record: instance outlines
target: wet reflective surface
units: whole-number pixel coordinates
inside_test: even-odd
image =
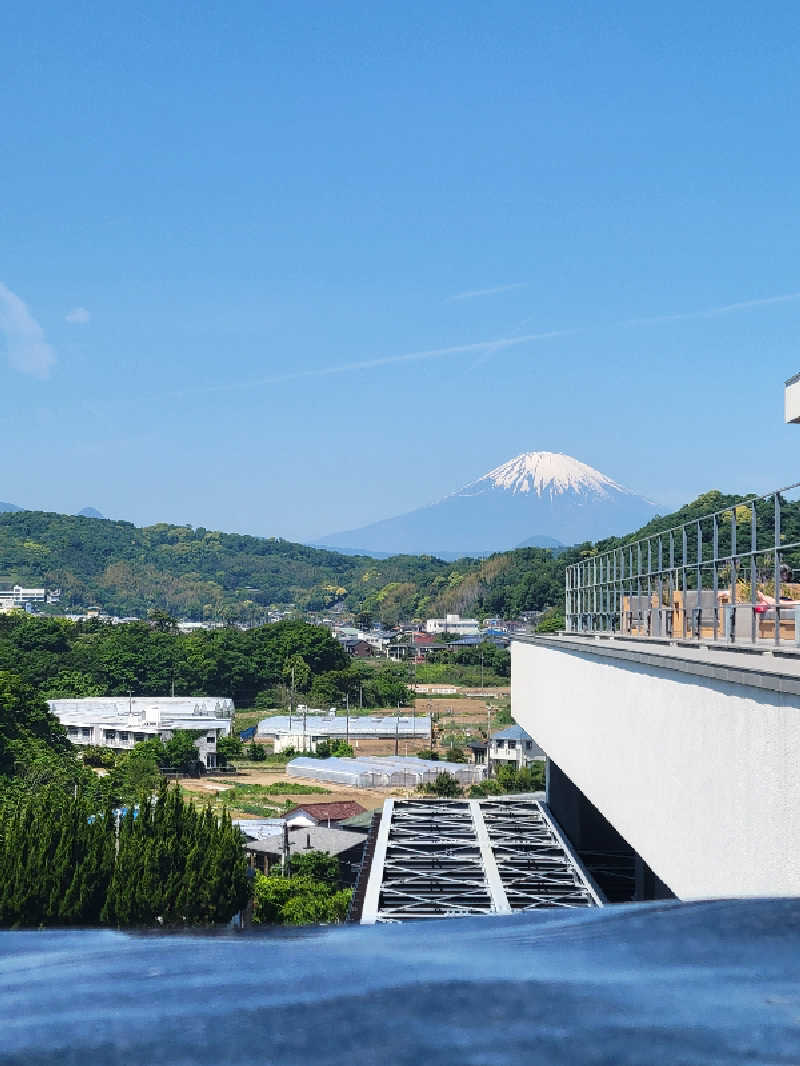
[[[800,900],[723,902],[547,911],[522,915],[372,927],[349,927],[232,935],[127,935],[98,931],[7,932],[0,934],[0,1063],[171,1063],[382,1064],[608,1063],[623,1064],[800,1063]]]

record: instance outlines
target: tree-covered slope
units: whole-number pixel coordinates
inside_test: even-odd
[[[61,587],[63,608],[94,605],[122,614],[140,613],[157,606],[178,615],[196,618],[238,616],[271,604],[293,603],[311,609],[322,609],[341,599],[356,608],[370,593],[391,600],[413,593],[414,604],[434,578],[467,572],[478,566],[474,560],[454,564],[422,556],[398,556],[383,560],[344,555],[275,538],[262,538],[166,524],[140,528],[125,522],[41,512],[26,511],[0,514],[0,581]]]
[[[561,551],[532,547],[494,554],[483,560],[465,558],[450,562],[428,556],[394,556],[384,559],[348,555],[273,538],[263,538],[164,524],[139,529],[130,523],[31,511],[0,514],[0,583],[42,584],[62,589],[61,608],[95,605],[116,613],[144,615],[150,608],[162,608],[179,617],[254,618],[268,605],[292,603],[309,610],[323,610],[338,602],[388,623],[451,612],[514,617],[522,611],[562,605],[565,566],[585,556],[737,504],[745,497],[710,491],[673,513],[657,517],[629,535],[592,544],[588,542]],[[787,502],[781,511],[786,542],[800,539],[800,504]],[[759,527],[771,534],[771,502],[759,503]],[[740,544],[749,543],[749,512],[738,512]],[[729,522],[720,526],[720,548],[729,541]]]

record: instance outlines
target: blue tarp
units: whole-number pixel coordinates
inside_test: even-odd
[[[254,726],[239,732],[239,736],[242,741],[252,740],[256,734],[257,727]]]
[[[128,935],[107,930],[57,930],[0,932],[0,1064],[47,1066],[223,1066],[348,1066],[379,1063],[383,1066],[501,1066],[523,1064],[618,1066],[718,1066],[730,1063],[800,1063],[800,899],[722,901],[547,910],[523,914],[390,925],[274,929],[260,934]]]

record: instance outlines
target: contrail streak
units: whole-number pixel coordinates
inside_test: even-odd
[[[522,282],[508,284],[482,289],[465,291],[454,295],[449,298],[449,302],[466,300],[474,298],[493,295],[520,289],[527,286],[529,282]]]
[[[517,336],[513,335],[465,344],[427,349],[322,367],[291,371],[286,373],[186,388],[160,393],[142,398],[148,400],[175,398],[193,395],[213,394],[374,369],[379,367],[431,360],[472,353],[478,355],[472,366],[478,366],[499,351],[525,344],[592,332],[605,329],[706,318],[746,311],[772,305],[800,301],[800,292],[785,294],[736,302],[699,310],[642,316],[586,326],[551,330]],[[474,293],[479,296],[483,291]]]
[[[620,325],[654,324],[664,322],[711,317],[783,303],[792,302],[800,300],[800,292],[786,294],[738,302],[695,311],[670,313],[639,317],[623,320]]]
[[[224,392],[319,377],[335,375],[400,363],[430,360],[475,352],[496,351],[526,343],[540,341],[568,335],[577,332],[576,330],[552,330],[516,337],[505,337],[459,345],[417,351],[342,364],[331,367],[323,367],[294,371],[283,374],[190,388],[160,394],[149,399]]]

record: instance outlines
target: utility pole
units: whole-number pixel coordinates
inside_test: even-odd
[[[487,743],[486,748],[487,780],[491,775],[490,749],[491,741],[491,706],[488,699],[486,704],[487,710]]]
[[[346,695],[346,742],[349,746],[349,691]]]
[[[289,734],[291,735],[294,700],[295,669],[293,666],[291,669],[290,703],[289,712]]]
[[[301,750],[305,753],[307,749],[307,705],[303,704],[302,721],[302,735]],[[294,702],[295,670],[293,666],[291,673],[291,700],[293,705]]]
[[[291,877],[290,845],[289,847],[289,830],[288,823],[284,820],[283,828],[282,851],[282,872],[285,877]]]

